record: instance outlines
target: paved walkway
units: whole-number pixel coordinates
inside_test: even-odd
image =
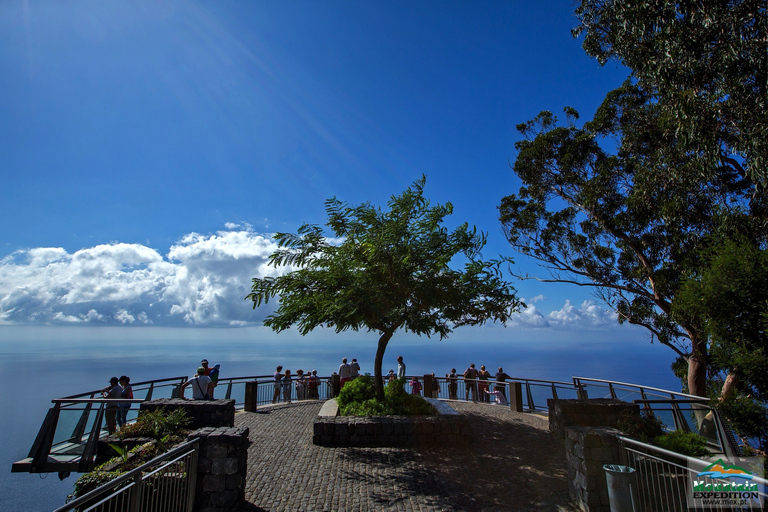
[[[312,423],[322,405],[316,402],[302,402],[292,405],[280,405],[262,409],[256,413],[240,413],[236,415],[236,426],[249,426],[251,445],[249,449],[245,511],[331,511],[346,512],[376,510],[409,511],[569,511],[563,446],[548,432],[547,419],[536,415],[512,412],[506,407],[458,402],[449,402],[459,413],[471,416],[476,439],[469,447],[397,448],[331,448],[312,445]]]

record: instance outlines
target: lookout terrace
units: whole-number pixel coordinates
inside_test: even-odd
[[[129,423],[134,422],[139,411],[184,409],[192,422],[186,440],[150,461],[63,505],[58,511],[78,510],[121,511],[355,511],[372,510],[425,511],[438,510],[605,511],[612,510],[673,511],[696,507],[691,487],[712,464],[709,458],[695,459],[629,438],[616,429],[619,416],[651,412],[670,430],[695,431],[706,437],[708,452],[728,468],[741,461],[740,448],[719,415],[701,398],[646,386],[578,377],[566,382],[518,378],[492,383],[478,396],[478,382],[418,376],[437,415],[417,417],[341,417],[335,399],[341,386],[337,375],[319,378],[310,391],[293,386],[276,394],[272,375],[257,375],[220,380],[211,401],[179,399],[182,376],[135,384]],[[27,458],[13,464],[13,472],[88,473],[110,456],[109,444],[117,441],[104,430],[105,414],[111,402],[93,391],[54,400]],[[759,509],[765,501],[765,481],[752,473],[755,492],[746,492],[740,509]]]

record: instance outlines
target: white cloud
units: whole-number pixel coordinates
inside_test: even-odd
[[[14,253],[0,260],[0,324],[55,324],[66,323],[128,325],[150,324],[159,325],[251,325],[261,320],[267,314],[263,309],[254,311],[244,297],[249,293],[252,278],[279,274],[283,270],[267,266],[267,258],[277,247],[272,238],[255,233],[250,225],[229,223],[226,230],[211,234],[190,233],[172,246],[165,257],[152,248],[137,244],[115,243],[86,248],[70,254],[62,248],[35,248]]]
[[[616,324],[617,318],[616,313],[609,309],[596,305],[593,301],[585,300],[578,309],[571,304],[570,300],[567,300],[560,310],[552,311],[548,316],[550,324],[557,327],[578,327],[591,329],[604,327]]]

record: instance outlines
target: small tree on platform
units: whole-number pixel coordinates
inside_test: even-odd
[[[267,317],[263,324],[279,332],[296,324],[302,336],[320,326],[334,329],[338,332],[363,329],[377,332],[379,337],[374,366],[377,400],[383,400],[382,361],[388,342],[399,328],[429,337],[437,333],[443,340],[456,326],[481,325],[488,320],[505,322],[521,305],[511,285],[502,280],[498,261],[485,262],[477,258],[487,237],[465,223],[450,232],[442,225],[444,218],[454,210],[450,203],[433,206],[422,196],[426,178],[422,177],[400,195],[391,197],[386,212],[368,203],[352,207],[333,198],[326,201],[327,223],[338,243],[324,236],[321,226],[303,224],[296,234],[279,233],[274,236],[280,247],[269,259],[272,267],[295,266],[299,269],[278,277],[253,278],[252,291],[245,300],[252,300],[255,308],[279,295],[280,306],[275,313]],[[453,269],[449,264],[459,254],[466,259],[463,271]]]

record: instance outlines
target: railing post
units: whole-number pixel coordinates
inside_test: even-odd
[[[330,379],[331,385],[331,394],[330,398],[335,398],[339,393],[341,388],[340,385],[340,376],[337,374],[333,374]]]
[[[231,397],[233,383],[231,379],[229,382],[225,396],[225,399],[230,399]]]
[[[526,381],[526,393],[528,400],[529,411],[535,411],[536,407],[534,403],[534,402],[531,390],[530,382]]]
[[[52,447],[60,411],[60,403],[56,403],[48,412],[34,443],[29,453],[29,457],[33,459],[30,473],[35,472],[39,465],[46,461]]]
[[[256,412],[258,403],[258,383],[256,380],[245,382],[245,387],[244,410],[247,412]]]
[[[92,468],[94,458],[97,451],[98,439],[99,441],[101,430],[101,426],[104,414],[105,405],[103,402],[97,411],[96,416],[90,433],[82,454],[78,464],[78,472],[82,473],[89,472]]]
[[[154,387],[154,382],[151,382],[145,398],[146,401],[151,401]]]
[[[92,408],[92,404],[88,403],[85,408],[77,424],[74,429],[71,437],[76,440],[76,442],[80,443],[84,434],[90,412]]]
[[[134,492],[131,493],[131,498],[129,508],[129,512],[141,512],[141,508],[143,489],[142,490],[143,485],[142,474],[143,473],[139,472],[133,477],[134,483]]]
[[[196,442],[190,459],[187,461],[188,467],[187,466],[188,486],[186,499],[187,507],[186,512],[193,512],[194,508],[196,493],[199,457],[200,443]],[[254,385],[256,382],[254,379]]]
[[[508,382],[509,390],[509,401],[511,410],[517,412],[523,412],[522,386],[520,382]]]

